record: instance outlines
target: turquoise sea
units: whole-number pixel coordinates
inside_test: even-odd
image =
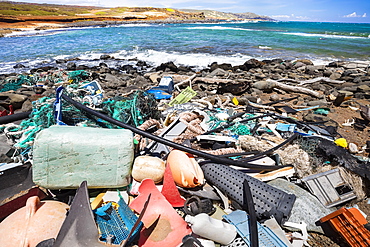
[[[79,58],[78,64],[97,65],[102,54],[107,54],[123,60],[107,61],[112,66],[133,63],[133,59],[139,59],[155,66],[168,61],[172,61],[178,65],[189,65],[198,68],[203,68],[214,62],[238,65],[243,63],[250,58],[265,59],[279,58],[292,60],[305,58],[310,59],[316,64],[325,64],[331,61],[342,60],[370,61],[370,24],[311,22],[222,22],[218,23],[146,24],[129,24],[101,27],[70,28],[39,31],[27,31],[17,32],[0,39],[0,73],[18,72],[12,67],[20,62],[29,69],[47,65],[55,65],[55,59]]]

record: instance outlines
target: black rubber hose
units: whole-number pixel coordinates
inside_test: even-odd
[[[80,103],[75,101],[66,95],[62,94],[62,98],[67,101],[73,105],[77,108],[86,112],[109,122],[123,128],[128,129],[135,133],[155,141],[171,147],[176,149],[196,155],[213,161],[216,163],[238,166],[239,167],[250,168],[260,170],[274,170],[279,169],[283,166],[269,166],[250,164],[246,162],[239,162],[239,161],[217,156],[187,147],[182,145],[163,138],[149,133],[127,124],[112,118],[102,113],[96,111],[87,107]],[[253,156],[249,158],[253,158]]]
[[[14,114],[0,117],[0,124],[7,124],[15,121],[22,120],[28,118],[31,113],[31,111],[27,111],[27,112],[16,113]]]
[[[253,199],[253,198],[250,187],[247,180],[244,180],[243,185],[243,209],[249,214],[249,218],[248,225],[249,223],[250,241],[250,246],[253,247],[259,247],[258,232],[257,218],[254,204]]]

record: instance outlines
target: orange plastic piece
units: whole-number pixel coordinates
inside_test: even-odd
[[[67,210],[70,209],[68,205],[64,203],[56,201],[40,201],[39,197],[35,196],[28,198],[26,206],[19,209],[10,215],[3,221],[0,224],[0,230],[1,234],[0,241],[0,246],[5,247],[31,247],[35,246],[41,241],[52,238],[56,238],[61,227],[66,217]]]
[[[174,181],[178,186],[186,188],[192,188],[203,185],[205,181],[203,172],[199,165],[195,159],[191,154],[178,150],[172,150],[167,157],[167,161],[166,165],[169,165],[171,169]]]
[[[348,209],[342,208],[320,219],[321,223],[328,222],[336,230],[351,247],[366,247],[370,246],[370,231],[366,229],[363,225],[367,223],[365,218],[357,208],[352,208]]]

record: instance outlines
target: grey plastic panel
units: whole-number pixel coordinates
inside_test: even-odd
[[[247,180],[251,189],[256,212],[258,219],[266,219],[273,215],[279,223],[285,222],[289,217],[292,208],[296,198],[294,194],[289,194],[278,189],[235,169],[221,164],[210,163],[202,165],[202,167],[206,180],[216,186],[229,197],[241,205],[243,205],[243,181]]]

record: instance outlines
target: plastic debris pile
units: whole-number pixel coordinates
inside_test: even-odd
[[[370,177],[369,160],[369,142],[363,147],[342,137],[340,128],[368,128],[370,114],[366,104],[356,110],[362,118],[338,123],[328,117],[334,108],[346,107],[351,98],[340,94],[323,95],[321,91],[305,87],[303,81],[295,88],[280,81],[254,81],[254,87],[228,79],[220,76],[230,72],[214,67],[212,71],[180,73],[164,71],[152,71],[140,77],[131,78],[132,87],[126,82],[127,92],[114,93],[120,82],[109,73],[98,73],[87,70],[35,72],[29,75],[12,76],[0,81],[2,115],[0,119],[3,142],[0,169],[1,182],[0,229],[5,238],[0,238],[0,246],[18,246],[19,241],[28,246],[198,246],[316,246],[314,235],[326,236],[331,246],[342,241],[349,246],[370,246],[370,232],[366,215],[354,204],[368,199],[366,187]],[[326,104],[297,105],[304,94],[326,100]],[[140,86],[139,78],[151,81]],[[41,228],[41,224],[50,224],[50,230]],[[11,230],[20,226],[20,235]],[[271,94],[272,87],[281,95]],[[271,93],[262,94],[265,89]],[[29,96],[23,98],[16,94]]]

